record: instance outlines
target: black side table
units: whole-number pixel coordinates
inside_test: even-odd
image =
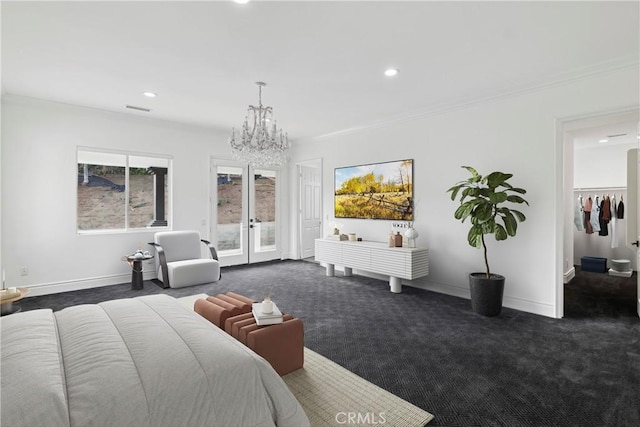
[[[139,257],[135,257],[135,255],[128,255],[126,258],[131,266],[132,270],[132,281],[131,279],[132,290],[143,290],[143,269],[142,262],[148,260],[155,258],[151,255]]]

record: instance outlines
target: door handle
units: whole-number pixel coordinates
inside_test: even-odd
[[[640,242],[638,241],[634,241],[636,242],[632,242],[631,244],[637,246],[639,246],[640,244]]]

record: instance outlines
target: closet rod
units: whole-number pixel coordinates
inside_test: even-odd
[[[623,187],[592,187],[574,188],[573,191],[594,191],[611,190],[618,191],[622,190],[626,191],[627,187],[625,186]]]

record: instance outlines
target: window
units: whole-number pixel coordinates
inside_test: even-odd
[[[80,147],[77,152],[77,228],[79,232],[114,230],[120,231],[153,227],[167,227],[169,223],[169,182],[171,158],[167,157],[100,151]]]

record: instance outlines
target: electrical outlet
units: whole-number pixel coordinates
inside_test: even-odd
[[[22,267],[20,267],[19,271],[21,276],[28,276],[28,267],[24,266]]]

